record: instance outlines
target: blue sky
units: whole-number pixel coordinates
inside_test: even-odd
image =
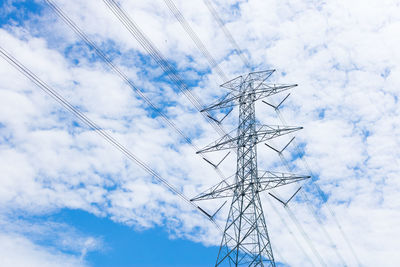
[[[290,212],[266,194],[262,199],[276,260],[286,266],[320,266],[314,248],[330,266],[358,266],[396,266],[399,232],[394,230],[400,222],[398,191],[400,130],[399,87],[399,3],[391,0],[362,2],[355,1],[301,1],[255,0],[243,1],[219,0],[212,3],[256,70],[278,69],[270,79],[271,83],[299,84],[282,107],[281,114],[289,125],[305,126],[303,131],[296,133],[296,144],[289,146],[284,153],[293,172],[314,174],[313,180],[324,191],[323,200],[312,182],[290,203]],[[221,233],[198,212],[170,192],[90,130],[1,59],[0,66],[0,266],[94,266],[211,266],[217,256]],[[188,197],[192,197],[219,181],[217,173],[118,76],[42,1],[5,0],[0,3],[0,45],[30,69]],[[101,1],[55,1],[94,42],[109,55],[115,65],[199,148],[217,139],[218,135],[168,77]],[[162,0],[150,1],[118,1],[179,74],[185,83],[206,105],[227,93],[218,86],[224,82],[195,46]],[[175,3],[230,80],[247,71],[202,1],[197,2],[176,0]],[[258,148],[260,169],[286,171],[278,155],[262,144]],[[269,106],[258,102],[256,108],[259,122],[274,125],[283,124]],[[226,177],[235,172],[235,158],[231,155],[219,166]],[[223,127],[228,132],[235,127],[238,113],[235,109],[224,121]],[[273,191],[283,199],[290,197],[299,184]],[[204,201],[200,205],[212,214],[222,202]],[[216,218],[217,224],[224,225],[228,209],[226,204]],[[291,135],[270,142],[273,147],[284,147]],[[218,162],[225,154],[209,154],[211,161]],[[272,103],[278,104],[286,94],[268,99]]]
[[[34,220],[49,220],[70,225],[80,231],[90,235],[101,237],[102,242],[107,245],[99,251],[94,251],[87,254],[86,259],[88,263],[94,266],[199,266],[205,266],[214,261],[215,256],[219,247],[208,247],[185,240],[179,239],[170,239],[167,232],[161,227],[141,231],[132,229],[131,227],[116,223],[106,218],[100,218],[89,213],[77,210],[62,210],[49,216],[36,218]]]
[[[218,252],[218,246],[205,246],[201,244],[179,238],[173,238],[163,226],[147,229],[135,229],[134,227],[115,222],[106,217],[100,217],[81,210],[62,209],[43,215],[29,216],[19,215],[16,220],[34,224],[39,224],[51,222],[71,226],[78,232],[98,237],[104,245],[100,250],[89,251],[85,257],[85,262],[92,266],[189,266],[206,266],[215,261],[215,257]],[[43,9],[49,8],[43,3],[37,3],[33,1],[17,1],[2,4],[12,8],[9,12],[5,11],[1,16],[0,25],[5,28],[17,25],[23,26],[28,21],[34,20],[35,16],[43,16]],[[63,253],[79,256],[81,252],[60,245],[56,237],[44,235],[36,238],[31,235],[38,245],[51,249],[60,249]],[[140,57],[140,65],[153,64],[147,56],[139,53],[133,56]],[[149,80],[157,83],[172,83],[162,75]],[[69,58],[73,50],[74,46],[64,49],[65,58]],[[78,65],[80,59],[72,55],[70,61]],[[189,86],[196,86],[196,80],[185,80]],[[112,48],[106,51],[111,58],[113,53],[119,52]],[[73,127],[79,128],[79,122],[72,122]],[[93,57],[86,53],[86,58],[93,62]],[[60,121],[67,124],[69,119],[65,121],[60,117]],[[166,106],[172,103],[161,103]],[[78,49],[86,49],[86,47],[78,47]],[[97,57],[94,61],[101,61]],[[9,139],[3,141],[10,143]],[[153,111],[148,108],[149,113]],[[129,65],[129,61],[124,63]]]

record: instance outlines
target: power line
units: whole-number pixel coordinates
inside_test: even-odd
[[[299,241],[291,230],[281,214],[273,204],[269,197],[266,197],[271,207],[272,207],[276,214],[278,214],[279,217],[281,221],[282,225],[284,225],[287,229],[289,233],[295,241],[295,242],[302,252],[306,258],[309,258],[308,254],[306,252],[303,247],[300,243]],[[313,265],[311,266],[315,266],[311,260],[310,263]]]
[[[200,39],[190,26],[184,17],[174,4],[172,0],[164,0],[167,6],[174,15],[189,36],[203,55],[208,61],[211,67],[215,67],[218,63],[213,59],[210,53],[201,41]],[[228,39],[229,39],[235,48],[236,52],[242,59],[248,68],[249,63],[243,55],[239,47],[229,32],[225,27],[221,19],[211,4],[208,0],[202,1],[206,4],[209,10],[217,21],[220,26],[223,30]],[[323,231],[327,238],[331,243],[339,259],[340,259],[344,262],[343,258],[342,258],[332,240],[329,235],[326,231],[322,224],[321,220],[313,213],[312,213],[316,219]],[[224,76],[219,73],[221,78],[227,80]],[[307,204],[310,209],[309,203],[307,203]],[[218,67],[217,73],[219,69]]]
[[[299,231],[302,235],[304,239],[307,243],[312,252],[322,266],[326,266],[326,264],[320,254],[315,247],[312,242],[312,241],[309,236],[301,225],[299,221],[296,217],[295,215],[287,204],[283,203],[284,208],[287,212],[289,216],[292,221],[296,226]],[[272,196],[278,200],[281,199],[281,198],[277,192],[271,191],[275,194],[273,195]]]
[[[300,231],[304,238],[308,243],[314,255],[315,255],[322,266],[327,266],[321,256],[315,248],[312,243],[311,240],[301,225],[297,219],[294,214],[288,206],[285,206],[285,209],[288,213],[290,217],[295,224],[299,231]]]
[[[216,67],[217,65],[217,64],[214,59],[215,65]],[[202,49],[198,47],[200,50]],[[197,42],[195,41],[194,41],[195,43]],[[178,17],[177,19],[179,20]],[[206,51],[208,52],[207,49]],[[114,2],[114,1],[113,0],[113,2]],[[167,2],[167,1],[166,0],[166,2]],[[172,2],[172,4],[173,4],[173,3]],[[168,4],[167,3],[167,5],[168,5]],[[179,12],[179,11],[178,10],[178,12]],[[115,13],[114,12],[114,14],[115,14]],[[232,37],[232,39],[233,39],[233,38]],[[204,47],[204,46],[203,45],[203,47]],[[204,53],[203,54],[204,56]],[[241,56],[241,53],[240,54]],[[221,76],[221,75],[220,74],[220,76]]]
[[[171,80],[175,83],[178,88],[188,99],[197,110],[201,112],[203,108],[203,105],[200,100],[199,97],[189,90],[187,86],[179,75],[176,69],[163,57],[161,53],[149,39],[140,29],[136,23],[131,19],[121,6],[120,6],[113,0],[103,0],[103,1],[109,9],[118,19],[129,32],[140,44],[159,65]],[[226,135],[225,131],[224,131],[220,125],[210,118],[212,116],[207,112],[203,112],[201,113],[208,123],[222,136]]]
[[[214,60],[209,52],[196,34],[192,29],[186,20],[181,13],[176,7],[172,0],[164,0],[167,6],[174,15],[189,36],[193,41],[197,47],[202,53],[203,55],[208,61],[212,68],[217,65],[216,61]],[[242,53],[233,38],[225,28],[221,20],[211,5],[209,1],[204,1],[209,9],[225,31],[230,38],[234,43],[238,55],[245,59],[242,55]],[[320,263],[324,265],[324,263],[320,255],[316,250],[314,246],[312,245],[310,240],[306,234],[303,229],[303,235],[308,242],[314,254],[319,259]],[[292,219],[298,226],[299,229],[302,229],[294,215],[291,211],[289,211]],[[220,77],[224,80],[227,80],[225,75],[221,75],[219,72]],[[293,234],[289,229],[290,233]]]
[[[181,24],[203,54],[209,61],[212,67],[217,65],[217,64],[210,55],[210,54],[205,48],[198,37],[195,34],[186,21],[180,13],[172,2],[167,0],[165,1],[167,5]],[[134,24],[126,15],[120,7],[112,0],[111,1],[105,0],[104,1],[110,9],[120,20],[124,25],[135,37],[139,42],[145,40],[146,42],[146,38],[141,38],[140,33],[139,29],[139,35],[135,34],[135,30],[137,30]],[[157,59],[157,53],[152,55]],[[143,46],[145,47],[147,45],[145,41]],[[149,50],[148,53],[152,54]],[[181,80],[177,80],[178,83]],[[132,29],[132,25],[134,26]]]
[[[65,12],[51,0],[45,0],[48,4],[65,23],[90,47],[94,50],[99,57],[116,73],[125,83],[147,103],[155,112],[159,114],[166,124],[176,131],[196,152],[200,149],[192,141],[192,140],[183,133],[183,131],[178,128],[174,122],[169,119],[167,115],[163,112],[139,89],[133,83],[124,72],[120,70],[104,52],[83,32]],[[218,166],[213,165],[215,170],[222,180],[226,179],[225,178]],[[208,162],[211,161],[204,155],[199,155]]]
[[[217,73],[224,82],[228,80],[227,76],[225,74],[211,54],[198,36],[195,32],[191,27],[180,11],[178,10],[176,6],[172,0],[164,0],[164,1],[169,9],[173,14],[178,21],[189,36],[203,55],[208,61],[211,67],[215,69]]]
[[[319,196],[323,202],[323,203],[330,213],[333,219],[347,245],[349,248],[352,255],[359,266],[361,266],[361,263],[353,247],[342,228],[341,224],[339,222],[335,213],[327,201],[324,201],[324,193],[323,191],[317,183],[315,180],[312,184],[313,185],[314,185],[317,190]],[[302,157],[300,157],[303,162],[304,165],[311,177],[316,177],[312,171],[308,162],[306,158]],[[280,109],[275,109],[276,112],[279,118],[282,122],[286,126],[286,122],[283,116],[279,110]],[[303,154],[300,149],[300,147],[295,140],[293,143],[297,152],[297,155],[301,155]],[[308,200],[307,195],[303,192],[302,192],[307,201]],[[340,255],[340,257],[344,261],[342,257]],[[330,236],[329,239],[331,239]]]
[[[105,54],[70,18],[51,0],[45,0],[49,5],[78,36],[90,47],[98,54],[103,61],[107,63],[109,67],[119,75],[130,87],[135,92],[157,113],[161,116],[166,123],[170,126],[188,143],[194,146],[196,146],[192,143],[191,139],[184,135],[184,133],[168,118],[166,114],[162,112],[159,108],[154,105],[149,98],[145,96],[143,92],[136,87],[132,81],[128,78],[126,74],[121,71]],[[194,148],[197,150],[197,147]]]
[[[347,266],[343,258],[339,252],[337,247],[329,234],[326,230],[321,220],[316,214],[313,209],[311,205],[311,201],[303,190],[301,190],[300,193],[305,200],[306,205],[310,213],[311,213],[318,224],[323,233],[330,244],[330,246],[334,251],[339,260],[342,262],[343,266]],[[285,166],[289,172],[293,170],[292,169],[289,164],[289,163],[286,159],[281,151],[278,151],[279,156],[282,162]],[[292,138],[291,142],[289,143],[294,142],[294,138]]]
[[[225,26],[224,22],[218,14],[218,13],[214,8],[210,0],[203,0],[203,1],[214,18],[217,23],[220,27],[226,37],[232,45],[236,53],[241,59],[243,63],[244,63],[248,70],[251,70],[251,65],[250,63],[244,55],[242,51],[230,32],[229,31]]]
[[[150,167],[105,131],[101,129],[98,125],[77,109],[64,98],[56,91],[48,85],[21,63],[12,56],[4,49],[0,46],[0,55],[11,65],[41,89],[48,95],[60,104],[90,128],[94,130],[98,134],[105,140],[125,155],[130,160],[136,164],[161,183],[166,188],[197,210],[201,211],[203,215],[213,223],[221,230],[218,224],[211,218],[205,214],[203,210],[192,202],[187,197]]]
[[[308,246],[311,250],[313,254],[317,259],[322,266],[326,266],[326,264],[320,254],[317,250],[312,242],[312,241],[309,236],[299,222],[294,213],[293,213],[288,205],[284,205],[284,209],[285,209],[289,216],[289,217],[297,228],[301,235],[302,235],[304,240],[306,241]],[[273,192],[274,194],[280,198],[278,193],[277,192]]]
[[[296,86],[297,85],[278,85],[265,83],[266,80],[275,70],[268,70],[264,71],[254,72],[236,78],[225,84],[223,86],[232,90],[233,94],[231,98],[223,100],[204,109],[207,110],[224,108],[228,105],[233,106],[239,105],[239,120],[237,128],[237,136],[230,138],[222,138],[201,150],[207,152],[235,148],[237,152],[237,168],[233,184],[226,181],[220,182],[193,199],[197,201],[217,198],[231,197],[232,201],[215,266],[223,266],[227,264],[235,266],[243,265],[254,266],[276,266],[260,197],[260,192],[309,178],[310,177],[287,173],[279,173],[260,170],[257,166],[257,151],[256,147],[258,143],[301,129],[301,127],[285,127],[265,125],[260,125],[257,121],[255,113],[255,105],[256,101]]]
[[[214,60],[209,52],[196,34],[192,29],[186,20],[181,13],[174,4],[172,0],[164,0],[167,6],[174,15],[186,32],[196,45],[198,49],[202,52],[203,56],[207,59],[212,68],[216,66],[216,61]],[[226,36],[231,42],[235,48],[236,52],[243,60],[247,67],[249,67],[249,64],[247,60],[243,55],[239,47],[229,32],[225,27],[221,19],[211,4],[208,0],[202,1],[206,4],[209,10],[212,14],[220,26],[223,30]],[[327,238],[330,242],[336,253],[339,259],[344,262],[343,258],[342,258],[328,233],[326,231],[322,224],[321,220],[312,212]],[[319,254],[314,254],[319,258],[320,262],[322,259]],[[224,79],[223,75],[219,74],[221,78]],[[307,203],[308,207],[310,208],[308,201]],[[312,251],[316,251],[314,247]],[[295,216],[292,214],[292,218]]]
[[[178,21],[203,55],[208,61],[211,67],[212,68],[218,66],[216,62],[200,39],[190,26],[186,19],[184,17],[173,2],[172,0],[164,0],[164,1],[169,9],[173,14]],[[234,40],[232,36],[229,32],[224,26],[220,18],[211,4],[208,0],[202,1],[206,4],[209,10],[217,21],[221,27],[228,38],[234,46],[237,54],[243,59],[248,68],[249,67],[249,63],[243,55],[239,47]],[[221,75],[222,70],[220,68],[216,68],[217,72],[220,76],[222,80],[227,80],[226,76],[222,73]],[[321,259],[320,254],[315,255]],[[288,227],[289,232],[294,236]],[[313,251],[316,251],[313,246]],[[329,236],[328,234],[329,239],[331,240]],[[320,222],[320,220],[317,221]]]
[[[211,0],[203,0],[203,1],[218,24],[226,37],[233,47],[238,55],[240,55],[241,60],[247,68],[250,68],[250,64],[242,51],[230,32],[225,26],[225,25],[218,13],[212,5]],[[324,202],[325,205],[329,211],[332,217],[340,232],[347,244],[354,258],[359,266],[361,266],[360,261],[344,231],[335,214],[328,203]],[[316,182],[312,183],[316,188],[320,197],[324,201],[324,194],[322,190]],[[305,158],[301,157],[308,170],[312,177],[315,177],[312,172]],[[278,109],[275,109],[282,122],[286,124],[283,119]],[[299,146],[294,142],[298,155],[301,155]]]

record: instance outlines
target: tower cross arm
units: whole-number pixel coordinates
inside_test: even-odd
[[[228,114],[238,105],[238,125],[234,130],[196,152],[201,153],[230,149],[236,149],[236,171],[235,175],[218,183],[196,196],[191,201],[218,199],[230,197],[232,200],[225,226],[217,259],[215,266],[276,266],[271,244],[269,237],[261,201],[259,194],[264,191],[304,180],[310,178],[309,176],[258,170],[257,153],[257,144],[261,142],[300,130],[303,127],[261,125],[256,118],[256,101],[266,99],[265,103],[271,106],[277,111],[287,96],[277,105],[270,104],[267,98],[297,86],[297,84],[276,84],[267,80],[276,70],[265,70],[252,72],[235,78],[221,85],[225,89],[230,90],[224,96],[211,104],[204,107],[201,111],[207,113],[207,117],[218,123],[222,121],[216,120],[212,114],[220,110],[225,113],[229,110]],[[281,150],[276,150],[280,156],[288,144]],[[294,199],[298,189],[289,200]],[[209,218],[215,218],[213,214]]]
[[[238,105],[237,101],[236,100],[240,97],[240,93],[234,92],[230,92],[218,101],[205,108],[202,109],[201,112],[206,112],[214,110],[232,107]]]
[[[203,112],[232,107],[236,106],[240,104],[240,99],[248,95],[254,95],[253,101],[256,101],[278,93],[285,91],[297,86],[297,84],[288,85],[282,84],[269,84],[262,82],[255,88],[251,90],[237,91],[233,91],[229,93],[217,102],[201,110]]]
[[[266,171],[260,171],[259,169],[258,174],[259,190],[260,192],[289,184],[301,181],[307,179],[309,179],[311,176],[293,174],[289,173],[282,173]]]
[[[235,190],[241,190],[248,193],[250,188],[256,185],[257,191],[260,192],[278,187],[297,182],[310,178],[310,176],[300,175],[288,173],[282,173],[266,171],[258,171],[258,177],[257,181],[245,180],[241,182],[233,183],[228,183],[226,179],[220,182],[203,192],[197,196],[191,199],[191,201],[195,201],[221,198],[232,197],[235,195]]]
[[[224,88],[236,91],[239,91],[243,84],[250,83],[251,83],[256,87],[261,83],[267,80],[275,71],[273,68],[272,70],[268,70],[258,71],[252,72],[244,76],[242,75],[235,78],[221,85],[220,86]]]
[[[210,199],[215,199],[219,198],[232,197],[233,195],[234,189],[236,185],[235,184],[231,184],[227,182],[227,179],[226,179],[208,189],[197,196],[191,199],[191,201],[205,200]]]
[[[255,101],[271,96],[298,86],[297,84],[285,85],[287,84],[273,84],[261,83],[253,92],[255,96]]]
[[[279,126],[261,125],[255,133],[256,137],[256,143],[262,142],[267,140],[287,134],[297,131],[302,129],[302,127],[286,126]],[[198,151],[195,153],[202,153],[215,151],[228,149],[237,148],[238,146],[238,140],[241,138],[247,139],[253,137],[254,135],[250,133],[240,136],[232,137],[228,134]]]

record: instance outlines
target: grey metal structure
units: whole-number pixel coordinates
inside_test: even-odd
[[[232,91],[221,100],[202,110],[207,111],[239,106],[239,119],[236,136],[232,137],[228,134],[197,152],[202,153],[227,149],[235,149],[237,153],[237,169],[234,182],[230,183],[226,179],[191,200],[192,201],[231,197],[232,201],[215,266],[275,266],[275,262],[260,199],[259,193],[263,191],[299,181],[310,177],[284,173],[257,170],[257,143],[261,142],[296,131],[303,127],[288,127],[260,125],[256,122],[255,111],[255,101],[292,88],[298,85],[287,85],[267,84],[266,81],[275,70],[266,70],[268,71],[253,72],[244,76],[240,76],[220,86]]]

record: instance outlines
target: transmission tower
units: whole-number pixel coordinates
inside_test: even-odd
[[[257,170],[257,144],[264,141],[302,129],[302,127],[278,126],[260,125],[257,121],[255,115],[255,105],[256,101],[292,88],[298,85],[289,85],[267,84],[266,81],[275,70],[266,71],[254,72],[236,78],[221,85],[221,87],[231,90],[224,98],[201,111],[207,112],[219,109],[233,108],[239,105],[239,120],[237,130],[237,135],[233,137],[228,134],[197,152],[202,153],[230,149],[235,149],[237,154],[237,169],[234,181],[224,180],[192,199],[192,201],[231,197],[232,200],[217,259],[215,266],[275,266],[275,263],[259,193],[263,191],[307,179],[310,176],[301,176],[293,174]]]

